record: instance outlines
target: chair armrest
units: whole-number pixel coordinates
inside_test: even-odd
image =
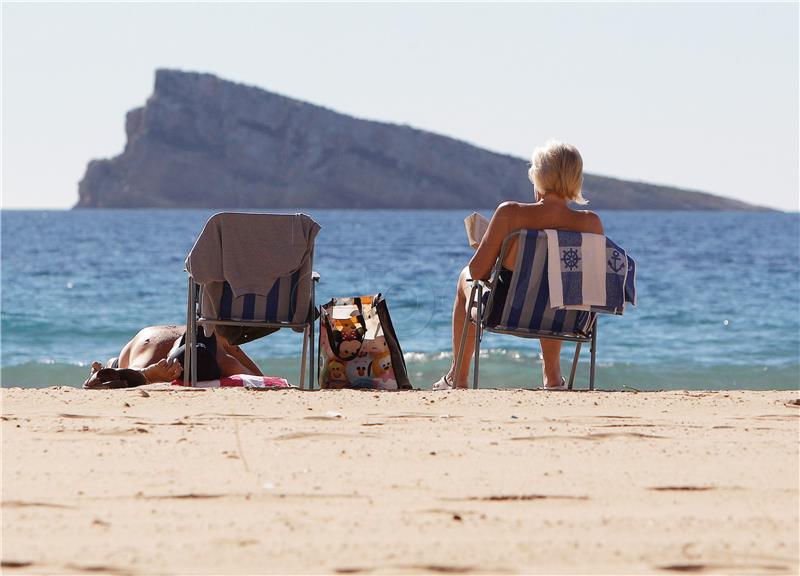
[[[314,271],[312,271],[311,280],[314,282],[319,282],[320,280],[320,275],[318,272]]]

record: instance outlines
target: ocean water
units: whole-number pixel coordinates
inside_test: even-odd
[[[623,317],[600,317],[597,386],[606,389],[796,389],[800,384],[800,215],[778,213],[602,212],[607,234],[637,259],[638,308],[630,308]],[[114,356],[139,329],[147,325],[185,322],[186,294],[185,257],[212,210],[95,210],[91,211],[2,211],[2,296],[0,358],[2,386],[81,385],[90,361]],[[472,253],[465,240],[462,211],[366,211],[310,210],[322,227],[317,243],[315,267],[322,276],[317,299],[381,292],[386,297],[415,387],[427,388],[450,363],[450,318],[456,278]],[[486,387],[533,387],[541,384],[538,342],[490,334],[484,339],[480,381]],[[297,383],[300,335],[284,331],[244,347],[266,373],[284,376]],[[584,353],[578,375],[578,386],[587,384],[588,353]],[[572,354],[572,345],[564,344],[564,370]]]

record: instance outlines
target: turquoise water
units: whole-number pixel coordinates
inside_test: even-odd
[[[639,307],[620,317],[601,317],[598,353],[598,387],[609,389],[794,389],[800,377],[800,215],[776,213],[602,212],[607,235],[628,250],[638,262]],[[186,284],[183,260],[212,210],[99,210],[91,211],[2,211],[2,324],[0,361],[3,386],[81,385],[89,361],[113,356],[143,325],[185,322]],[[451,308],[456,277],[473,252],[465,243],[462,211],[314,211],[310,214],[323,226],[318,238],[315,267],[322,275],[317,301],[323,302],[331,297],[382,292],[387,299],[415,387],[427,387],[449,364]],[[481,374],[485,386],[532,387],[539,383],[538,344],[524,339],[487,334]],[[280,333],[248,345],[245,349],[266,372],[296,381],[300,341],[298,334]],[[586,363],[582,363],[578,378],[586,378]],[[565,345],[565,361],[573,347]]]

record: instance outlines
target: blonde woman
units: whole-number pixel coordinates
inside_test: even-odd
[[[453,364],[445,375],[432,386],[434,390],[467,387],[467,379],[474,348],[474,324],[470,323],[460,367],[455,366],[463,327],[467,317],[467,305],[471,288],[467,278],[488,280],[493,266],[499,256],[502,243],[507,235],[519,229],[552,229],[603,234],[603,227],[598,215],[590,211],[571,209],[569,203],[586,204],[581,191],[583,179],[583,162],[580,154],[574,146],[553,140],[534,150],[528,175],[534,189],[534,203],[504,202],[497,207],[479,247],[467,266],[462,270],[458,280],[452,322]],[[545,389],[564,389],[560,365],[561,340],[541,339],[543,362],[543,385]],[[502,309],[516,257],[516,241],[502,263],[503,269],[498,280],[494,309]]]

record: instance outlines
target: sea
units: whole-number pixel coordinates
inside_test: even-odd
[[[623,316],[601,316],[598,334],[597,388],[608,390],[797,389],[800,385],[800,213],[610,211],[601,213],[607,235],[637,260],[638,308],[629,307]],[[3,210],[0,215],[2,261],[1,274],[0,378],[3,387],[80,386],[88,374],[89,362],[117,355],[124,344],[146,325],[185,323],[187,283],[184,260],[212,210],[103,210],[29,211]],[[456,280],[473,252],[467,245],[463,221],[468,211],[362,210],[304,210],[322,225],[316,246],[315,268],[320,274],[318,304],[337,296],[381,294],[386,298],[414,388],[428,388],[451,364],[451,317]],[[541,385],[541,363],[537,341],[487,333],[482,346],[481,386],[492,388],[534,388]],[[290,331],[282,331],[243,347],[265,373],[298,382],[301,336]],[[582,356],[575,386],[588,385],[588,350]],[[566,373],[575,347],[565,343],[562,362]]]

